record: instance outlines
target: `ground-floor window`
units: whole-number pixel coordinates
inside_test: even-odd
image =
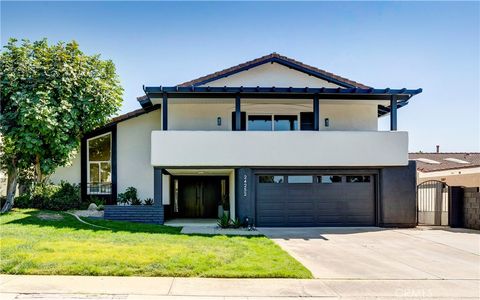
[[[87,189],[88,194],[111,194],[111,133],[107,133],[87,140],[87,162],[88,170],[87,174],[88,178]]]

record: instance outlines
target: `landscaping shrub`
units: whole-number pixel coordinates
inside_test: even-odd
[[[217,221],[217,225],[221,228],[228,228],[230,226],[230,222],[229,217],[228,215],[224,213],[221,218],[220,217]]]
[[[239,218],[235,218],[232,222],[231,220],[231,225],[233,228],[237,228],[237,229],[241,227],[242,227],[243,224],[242,223]]]
[[[105,199],[99,197],[93,196],[94,197],[90,197],[89,204],[92,203],[94,203],[98,206],[96,207],[104,206],[106,203]]]
[[[34,187],[31,193],[31,200],[32,206],[33,208],[44,209],[51,209],[48,207],[50,207],[49,203],[55,194],[59,191],[60,187],[56,185],[52,184],[41,184],[34,186]]]
[[[81,204],[81,200],[80,189],[79,185],[73,184],[67,183],[69,182],[62,181],[59,186],[59,187],[48,202],[46,209],[55,210],[61,210],[76,209],[80,208]]]
[[[154,201],[152,198],[148,198],[144,200],[144,205],[153,205]]]
[[[77,209],[81,207],[80,186],[63,181],[59,185],[49,184],[42,184],[34,186],[30,193],[19,196],[15,198],[14,206],[20,208],[34,208],[51,210],[62,211],[62,210]]]
[[[137,189],[134,187],[128,187],[124,193],[120,193],[117,198],[119,202],[126,205],[130,204],[135,205],[139,205],[142,203],[141,202],[138,198],[137,193]]]
[[[24,195],[17,196],[14,201],[14,207],[19,208],[33,208],[33,207],[30,194],[22,194]]]

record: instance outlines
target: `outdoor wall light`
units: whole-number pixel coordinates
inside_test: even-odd
[[[222,121],[221,117],[217,117],[217,126],[221,126]]]
[[[325,118],[324,121],[325,127],[329,127],[329,118]]]

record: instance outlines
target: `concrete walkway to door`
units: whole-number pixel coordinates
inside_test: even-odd
[[[480,280],[480,231],[461,229],[419,227],[411,229],[385,229],[374,227],[362,228],[260,228],[260,232],[271,238],[285,250],[312,271],[315,278],[324,279],[399,280]]]

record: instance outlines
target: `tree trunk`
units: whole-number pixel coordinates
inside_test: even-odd
[[[7,194],[6,201],[0,213],[4,213],[9,211],[12,209],[14,202],[15,195],[17,187],[18,177],[18,172],[17,168],[13,168],[8,170],[7,189]]]
[[[35,169],[36,179],[36,183],[40,184],[43,183],[43,175],[41,170],[40,161],[40,157],[37,153],[35,161]]]

